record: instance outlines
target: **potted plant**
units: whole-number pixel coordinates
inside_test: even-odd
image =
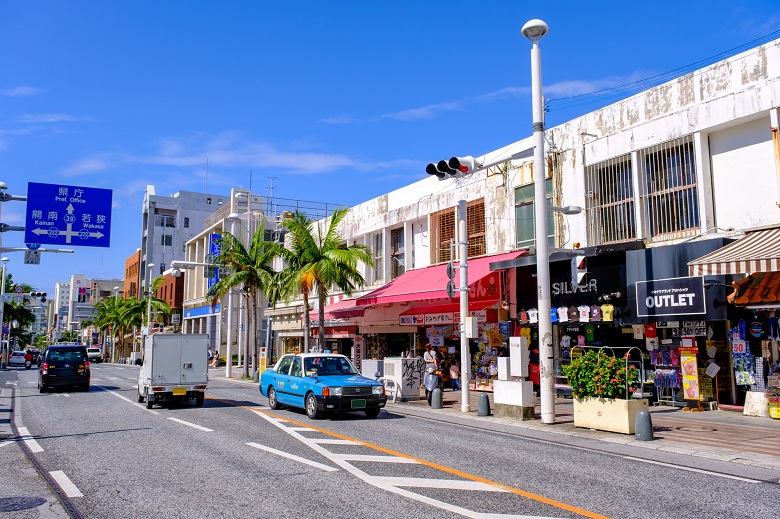
[[[641,410],[649,408],[647,400],[633,398],[632,385],[638,378],[638,368],[629,364],[627,355],[622,359],[606,354],[604,350],[594,349],[574,359],[567,365],[563,367],[563,373],[568,379],[574,401],[574,426],[630,434],[635,432],[636,415]]]

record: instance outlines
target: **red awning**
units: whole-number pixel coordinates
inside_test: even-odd
[[[426,305],[413,307],[401,313],[400,315],[431,314],[442,313],[459,312],[461,303],[457,302],[453,303],[434,305]],[[479,311],[494,305],[501,300],[495,300],[468,302],[468,311]]]
[[[357,299],[357,305],[368,305],[444,298],[448,298],[446,290],[448,279],[446,272],[446,263],[425,268],[408,271],[391,282]],[[469,259],[468,264],[468,272],[470,288],[491,273],[489,266],[490,263],[514,259],[525,253],[525,249],[508,253]],[[460,273],[456,273],[456,283]]]
[[[357,299],[345,299],[326,306],[324,317],[325,321],[337,319],[343,319],[353,317],[363,317],[365,306],[357,307]],[[310,311],[310,319],[317,320],[319,317],[319,310],[315,309],[315,310]]]

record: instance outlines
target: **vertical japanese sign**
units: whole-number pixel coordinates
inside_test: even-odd
[[[691,336],[685,336],[681,338],[679,350],[682,373],[682,384],[685,400],[699,400],[699,377],[697,361],[698,347],[696,346],[695,337]]]
[[[211,233],[209,239],[209,255],[215,258],[221,255],[221,234],[215,233]],[[211,289],[219,280],[219,271],[218,267],[214,267],[214,276],[208,278],[208,289]]]

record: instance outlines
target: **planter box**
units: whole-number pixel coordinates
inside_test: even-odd
[[[580,399],[574,399],[574,426],[579,427],[626,434],[635,434],[636,414],[642,410],[649,410],[649,405],[647,399],[613,399],[590,397],[585,397]]]

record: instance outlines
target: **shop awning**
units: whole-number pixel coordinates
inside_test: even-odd
[[[357,299],[345,299],[326,306],[324,317],[325,321],[337,319],[344,319],[352,317],[362,317],[366,306],[357,306]],[[310,310],[310,319],[319,319],[319,309]]]
[[[750,275],[743,279],[732,283],[735,291],[727,296],[727,299],[730,303],[738,305],[750,305],[759,306],[770,305],[774,306],[780,303],[780,272],[774,272],[770,273],[758,273]]]
[[[448,279],[446,271],[446,263],[429,267],[409,271],[400,276],[389,283],[357,299],[357,305],[368,305],[417,301],[429,299],[448,298],[446,290]],[[525,253],[524,250],[472,259],[468,260],[469,285],[472,286],[481,279],[491,274],[490,263],[513,259]],[[456,272],[456,282],[460,273]]]
[[[401,315],[429,314],[459,312],[460,308],[460,302],[453,303],[434,305],[423,305],[413,307],[401,313]],[[482,301],[468,302],[468,311],[479,311],[494,305],[501,300],[495,299],[497,300]]]
[[[746,233],[748,234],[732,243],[688,263],[690,276],[723,275],[745,273],[780,271],[780,228],[775,228]]]

